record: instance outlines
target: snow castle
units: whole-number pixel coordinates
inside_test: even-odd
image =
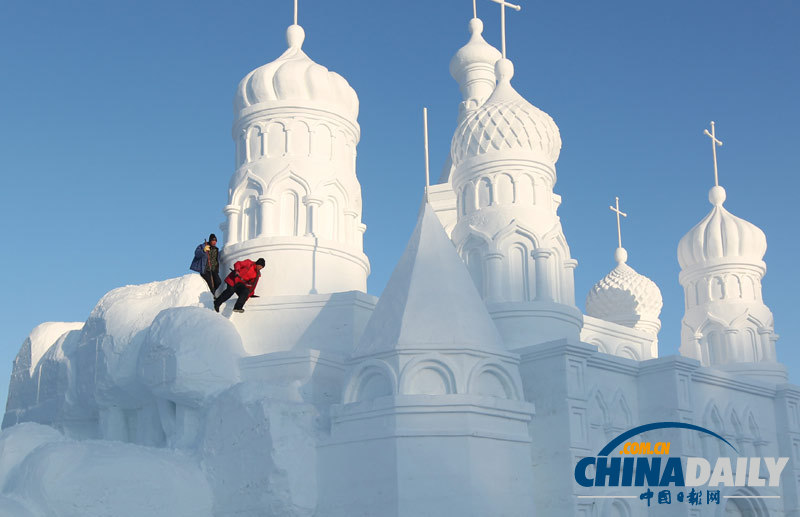
[[[0,444],[0,516],[315,516],[319,517],[741,515],[800,516],[800,392],[776,358],[773,316],[761,296],[766,238],[762,230],[725,210],[725,189],[715,185],[708,194],[712,210],[678,243],[679,280],[686,294],[679,356],[658,357],[661,293],[655,283],[632,268],[622,245],[614,251],[615,267],[588,292],[585,315],[576,307],[572,255],[557,213],[561,198],[555,191],[561,137],[555,121],[513,88],[514,64],[482,38],[483,23],[475,17],[469,23],[469,40],[450,61],[450,72],[463,93],[449,159],[438,184],[430,186],[405,251],[379,300],[365,292],[370,266],[364,251],[360,185],[356,173],[359,98],[344,78],[313,61],[303,50],[305,32],[296,23],[287,29],[287,51],[246,75],[235,90],[233,135],[237,158],[224,210],[224,264],[263,255],[269,266],[244,314],[211,311],[212,297],[199,275],[115,289],[102,298],[84,323],[45,323],[33,329],[14,362]],[[639,497],[644,488],[620,485],[585,487],[576,482],[575,466],[631,427],[665,421],[702,426],[725,440],[743,457],[789,458],[778,482],[723,487],[717,504],[661,506]],[[670,454],[714,461],[731,454],[716,437],[674,428],[647,440],[671,442]]]

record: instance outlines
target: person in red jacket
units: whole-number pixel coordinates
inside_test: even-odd
[[[226,289],[214,300],[214,308],[217,313],[221,305],[225,302],[235,293],[239,296],[232,311],[241,313],[244,312],[243,306],[248,299],[253,296],[260,276],[260,271],[265,265],[265,260],[260,258],[254,262],[248,259],[236,262],[232,271],[225,279]]]

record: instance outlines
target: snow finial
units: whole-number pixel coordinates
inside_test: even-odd
[[[429,202],[428,191],[430,184],[429,161],[429,151],[428,132],[428,128],[427,107],[423,107],[423,115],[424,137],[424,146],[425,168],[425,176],[426,180],[425,193],[425,201],[426,205]]]
[[[295,24],[288,27],[286,35],[289,48],[293,48],[300,49],[304,41],[305,37],[305,33],[303,29],[300,25]]]
[[[502,56],[505,60],[506,56],[505,21],[505,7],[509,7],[517,11],[521,11],[521,6],[514,4],[506,2],[503,0],[490,0],[501,5],[501,32],[502,52]]]
[[[293,21],[294,25],[298,25],[298,0],[294,0],[294,14]]]
[[[714,168],[715,182],[715,186],[719,186],[716,150],[716,146],[722,146],[723,142],[717,139],[715,135],[715,122],[711,120],[711,132],[704,130],[704,134],[711,138],[712,143],[712,147]]]
[[[473,19],[477,19],[477,13],[476,0],[473,0],[472,5],[473,3]]]

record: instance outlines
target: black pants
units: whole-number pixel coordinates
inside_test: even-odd
[[[243,307],[250,295],[250,289],[243,283],[239,283],[233,286],[231,286],[226,284],[226,289],[216,298],[215,305],[219,307],[235,293],[239,296],[234,306],[234,309],[243,309]]]
[[[212,294],[220,287],[221,281],[220,277],[218,273],[210,270],[206,270],[206,272],[201,274],[201,275],[208,285],[210,290],[211,290]]]

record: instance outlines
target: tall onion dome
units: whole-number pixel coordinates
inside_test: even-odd
[[[451,237],[473,278],[507,344],[512,347],[563,338],[578,339],[583,317],[574,304],[573,272],[578,262],[572,259],[557,213],[561,198],[553,192],[556,179],[555,165],[561,149],[561,140],[558,127],[550,116],[523,98],[511,85],[515,67],[510,60],[502,58],[495,63],[496,86],[490,96],[479,106],[479,92],[466,98],[463,113],[451,143],[452,174],[450,179],[456,198],[457,222],[452,230]],[[459,51],[463,55],[453,61],[459,66],[467,61],[464,56],[483,56],[491,53],[479,41]],[[537,329],[536,333],[522,335],[518,330],[524,324]],[[475,57],[472,69],[483,69],[483,63]],[[461,83],[462,92],[469,83]],[[453,73],[455,78],[465,74]]]
[[[638,273],[626,263],[628,256],[626,250],[620,247],[616,249],[614,257],[617,263],[616,267],[591,288],[586,299],[586,313],[590,316],[647,332],[655,338],[661,326],[659,317],[663,304],[662,296],[659,288],[651,279]]]
[[[681,339],[681,354],[700,360],[704,365],[736,370],[743,364],[750,365],[741,373],[781,379],[785,378],[785,370],[776,362],[774,325],[772,313],[762,300],[761,281],[766,272],[766,265],[763,260],[767,247],[765,234],[760,228],[730,213],[723,205],[727,195],[723,187],[715,186],[708,192],[712,210],[679,241],[678,258],[681,268],[679,279],[685,291],[685,314],[683,320]]]
[[[354,290],[365,291],[370,267],[363,249],[363,235],[366,228],[361,221],[361,192],[355,169],[356,147],[360,137],[357,95],[344,78],[313,61],[302,49],[305,33],[298,24],[287,28],[288,49],[276,60],[257,68],[245,76],[237,87],[234,103],[233,137],[236,143],[236,168],[229,185],[228,205],[224,209],[226,220],[222,227],[225,233],[224,259],[227,264],[246,258],[265,257],[267,264],[259,290],[261,294],[280,295],[336,292]]]

